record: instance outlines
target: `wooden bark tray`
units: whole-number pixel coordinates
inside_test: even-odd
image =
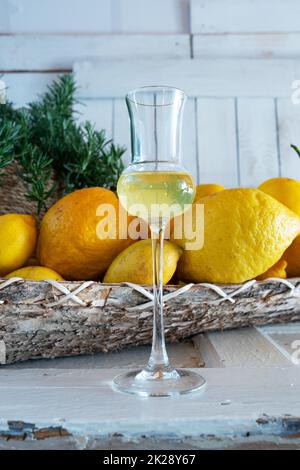
[[[2,280],[0,286],[0,363],[4,364],[36,358],[49,358],[110,351],[136,345],[150,344],[152,336],[152,310],[147,298],[130,286],[121,284],[110,285],[93,282],[60,282],[50,281],[38,282],[16,279],[7,281]],[[213,291],[213,286],[208,284],[199,284],[191,286],[189,290],[165,301],[165,325],[167,341],[174,342],[186,337],[203,332],[289,321],[300,320],[300,278],[287,281],[269,280],[262,282],[251,281],[245,285],[226,285],[218,286],[219,292]],[[174,293],[179,286],[164,286],[164,295]],[[144,288],[151,292],[151,287]]]

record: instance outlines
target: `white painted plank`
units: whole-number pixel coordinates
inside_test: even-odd
[[[52,69],[59,70],[71,69],[74,62],[82,60],[111,59],[124,59],[155,57],[167,58],[174,57],[190,57],[190,41],[188,35],[104,35],[92,34],[88,35],[62,34],[51,35],[47,34],[23,34],[19,35],[8,35],[0,36],[0,50],[4,52],[0,54],[0,71],[15,70],[48,70]]]
[[[153,33],[170,33],[174,32],[183,33],[189,32],[189,3],[185,0],[126,0],[116,0],[111,2],[112,12],[112,31],[127,33],[130,32]]]
[[[115,143],[122,146],[126,146],[126,151],[122,157],[125,167],[131,162],[131,150],[130,129],[130,125],[128,113],[124,97],[123,99],[115,99],[113,102],[113,138]]]
[[[280,149],[281,171],[282,176],[300,179],[300,159],[290,146],[292,144],[296,145],[300,148],[300,105],[293,104],[290,100],[277,99],[278,117],[279,141]]]
[[[199,175],[200,183],[215,183],[224,185],[226,187],[233,187],[238,185],[238,162],[237,147],[236,128],[235,105],[234,99],[229,98],[225,99],[204,98],[197,100],[198,145]]]
[[[80,62],[75,64],[74,68],[77,80],[84,92],[84,98],[117,97],[123,97],[128,90],[144,85],[155,84],[164,84],[182,88],[190,97],[209,96],[217,96],[226,97],[230,96],[243,97],[285,97],[290,96],[291,84],[297,77],[297,67],[299,61],[284,59],[257,60],[253,61],[228,59],[221,60],[209,59],[169,59],[141,60],[137,60],[115,61],[117,60],[106,61]]]
[[[276,33],[271,32],[269,33],[215,33],[198,34],[193,36],[193,56],[196,58],[249,58],[253,59],[282,58],[295,58],[300,56],[300,32]]]
[[[273,99],[245,99],[237,100],[238,120],[240,177],[241,186],[258,186],[263,181],[269,178],[279,176],[279,162],[277,144],[275,109],[275,104]]]
[[[259,327],[257,327],[258,330],[271,335],[274,334],[299,334],[300,336],[300,322],[287,322],[289,323],[275,324],[266,325]]]
[[[286,324],[258,327],[257,329],[266,339],[272,343],[274,347],[278,349],[283,355],[295,365],[300,366],[300,322]]]
[[[288,334],[274,334],[270,336],[274,342],[273,344],[278,347],[279,351],[285,351],[288,357],[294,365],[300,366],[300,337],[299,333],[294,335]]]
[[[299,31],[300,3],[296,0],[226,0],[226,3],[222,0],[191,0],[191,33],[216,32],[285,32]]]
[[[195,99],[188,99],[185,108],[183,118],[183,124],[182,147],[182,162],[184,166],[192,175],[195,183],[199,182],[198,181],[198,169],[197,156],[196,115],[196,108],[197,104]]]
[[[16,106],[23,106],[35,99],[36,99],[38,95],[46,91],[47,85],[51,84],[54,79],[58,77],[58,73],[9,73],[3,75],[3,79],[7,87],[7,99],[14,102]]]
[[[225,367],[244,367],[246,371],[246,367],[260,367],[271,366],[275,367],[282,366],[293,366],[292,362],[287,358],[254,328],[248,328],[244,329],[222,332],[208,333],[209,342],[211,342]]]
[[[92,122],[97,130],[105,129],[107,139],[112,139],[113,123],[113,100],[109,99],[87,100],[81,100],[79,96],[80,103],[76,105],[75,111],[79,122],[89,121]]]
[[[73,369],[121,369],[143,368],[147,364],[150,354],[150,346],[140,346],[119,351],[74,357],[68,357],[52,359],[45,359],[26,361],[22,363],[18,363],[6,366],[0,370],[23,369]],[[202,367],[204,364],[199,352],[198,348],[196,348],[192,340],[187,340],[174,344],[167,344],[168,355],[171,363],[174,367],[195,368]],[[0,343],[0,355],[1,353],[1,341]]]
[[[94,0],[85,0],[85,2],[77,0],[64,0],[63,5],[60,0],[42,0],[6,0],[4,4],[8,18],[8,29],[0,32],[5,33],[24,33],[39,32],[43,33],[62,32],[111,32],[111,4],[110,0],[101,0],[101,2]]]
[[[9,11],[9,7],[8,0],[2,0],[1,5],[0,25],[0,34],[3,32],[5,32],[10,30]]]
[[[284,356],[290,361],[293,365],[300,366],[300,334],[295,335],[287,334],[273,334],[271,335],[267,334],[263,334],[264,337]]]
[[[111,380],[120,370],[87,370],[55,370],[51,369],[19,370],[0,370],[0,399],[1,431],[7,428],[7,420],[19,420],[39,426],[62,426],[74,435],[105,435],[115,432],[121,433],[126,436],[142,434],[173,435],[173,437],[194,436],[213,434],[217,436],[250,433],[267,435],[284,432],[283,417],[289,415],[295,417],[300,416],[300,376],[299,369],[295,367],[280,368],[266,367],[245,367],[237,368],[201,369],[201,373],[206,378],[207,386],[201,393],[196,393],[176,399],[176,412],[174,412],[174,400],[166,398],[144,399],[111,391]],[[260,425],[258,419],[272,417],[273,421],[266,426]]]
[[[213,345],[210,341],[207,334],[199,334],[192,337],[192,339],[198,351],[200,356],[204,363],[204,367],[209,368],[214,368],[225,367],[225,366]]]
[[[29,33],[34,32],[51,33],[55,32],[68,33],[78,32],[82,33],[91,32],[118,32],[122,33],[135,32],[183,33],[188,31],[189,20],[188,15],[188,3],[180,0],[150,0],[102,0],[64,0],[63,3],[59,0],[1,0],[1,6],[4,2],[4,13],[6,20],[0,23],[3,33]]]

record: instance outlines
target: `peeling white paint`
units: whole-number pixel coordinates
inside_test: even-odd
[[[281,436],[289,433],[289,426],[282,420],[289,419],[287,415],[294,417],[295,424],[291,423],[291,431],[295,432],[300,415],[300,372],[298,368],[255,367],[244,368],[197,369],[206,378],[207,386],[206,391],[174,399],[164,398],[145,399],[114,392],[111,388],[112,378],[122,370],[94,369],[77,370],[37,369],[11,370],[7,368],[0,370],[0,413],[1,419],[0,430],[7,429],[7,421],[12,420],[34,423],[38,428],[56,426],[60,417],[63,428],[75,436],[105,436],[117,432],[127,436],[138,436],[144,434],[151,436],[173,436],[178,437],[206,435],[225,436],[245,435],[247,433],[264,436],[276,435]],[[225,400],[230,400],[230,406],[222,406]],[[288,386],[293,381],[294,387]]]

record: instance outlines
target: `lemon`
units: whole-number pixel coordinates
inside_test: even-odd
[[[192,205],[184,213],[173,218],[169,222],[166,227],[165,234],[165,238],[173,241],[179,246],[184,249],[185,247],[185,241],[181,238],[173,235],[176,233],[175,225],[176,226],[183,230],[185,223],[185,219],[191,218],[195,216],[195,212],[196,204],[201,204],[201,199],[217,192],[222,191],[225,189],[223,186],[216,184],[201,184],[196,186],[195,197]]]
[[[279,260],[286,249],[300,232],[300,218],[286,207],[260,190],[248,188],[240,188],[238,189],[227,189],[216,193],[201,200],[204,205],[204,246],[193,250],[185,250],[178,263],[178,276],[179,280],[198,282],[205,281],[219,283],[239,283],[256,277],[266,271]],[[202,220],[193,220],[198,223],[200,231],[202,226]]]
[[[287,249],[283,256],[283,259],[287,261],[287,273],[288,277],[300,277],[300,237],[299,235]]]
[[[152,257],[152,244],[151,240],[142,240],[135,243],[124,250],[114,259],[107,271],[104,278],[104,282],[109,283],[130,282],[140,284],[152,284],[153,280]],[[177,263],[182,251],[180,248],[171,242],[165,240],[164,244],[163,259],[163,283],[165,284],[170,281],[176,269]]]
[[[259,186],[258,189],[273,197],[293,211],[300,217],[300,182],[296,180],[290,178],[282,177],[276,177],[278,178],[273,178],[266,181]]]
[[[217,184],[201,184],[196,186],[195,197],[193,202],[194,206],[188,209],[182,214],[171,219],[166,228],[165,234],[165,238],[169,239],[171,235],[171,239],[180,247],[185,248],[185,243],[180,238],[174,239],[174,232],[175,224],[179,224],[179,227],[184,227],[184,222],[185,218],[190,216],[191,211],[195,210],[195,204],[200,203],[202,198],[223,190],[226,189],[222,186]]]
[[[0,276],[3,276],[12,271],[24,265],[27,260],[33,253],[35,248],[37,236],[36,222],[33,216],[29,215],[15,214],[13,213],[0,216]]]
[[[74,280],[97,279],[104,274],[110,264],[119,253],[134,241],[128,237],[122,238],[119,234],[121,222],[119,215],[119,202],[116,196],[112,191],[99,187],[91,187],[74,191],[57,201],[48,211],[42,220],[38,242],[37,255],[40,265],[49,267],[60,273],[65,279]],[[105,219],[101,211],[106,207],[104,214],[111,208],[108,225],[112,228],[112,235],[102,238],[98,234],[99,223]],[[126,219],[123,224],[127,229]]]
[[[196,187],[196,193],[194,201],[195,202],[202,198],[210,195],[223,190],[226,188],[218,184],[201,184],[197,186]]]
[[[58,273],[51,269],[41,266],[27,266],[14,271],[5,276],[6,280],[13,277],[18,277],[30,280],[42,281],[43,280],[64,280]]]
[[[259,188],[260,189],[278,200],[292,210],[300,217],[300,182],[291,178],[279,177],[270,179],[261,184]],[[300,237],[297,237],[292,244],[287,250],[283,257],[287,262],[287,269],[286,269],[288,277],[296,277],[300,276]]]
[[[285,279],[287,278],[287,274],[286,269],[288,263],[283,259],[281,259],[270,268],[264,273],[258,276],[256,279],[261,281],[270,278],[280,278]]]

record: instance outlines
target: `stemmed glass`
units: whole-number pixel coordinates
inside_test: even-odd
[[[206,381],[198,374],[188,370],[177,370],[170,366],[165,344],[163,314],[163,248],[165,228],[171,217],[182,214],[188,204],[192,203],[194,196],[194,184],[191,176],[180,163],[180,156],[182,117],[186,97],[183,91],[173,87],[157,86],[149,86],[130,91],[126,97],[131,127],[131,140],[132,162],[125,170],[119,180],[117,190],[121,204],[132,215],[138,215],[148,222],[151,230],[153,265],[153,293],[154,297],[153,318],[153,337],[151,353],[148,364],[143,370],[132,371],[115,377],[113,386],[121,391],[142,396],[171,396],[191,392],[203,386]]]

